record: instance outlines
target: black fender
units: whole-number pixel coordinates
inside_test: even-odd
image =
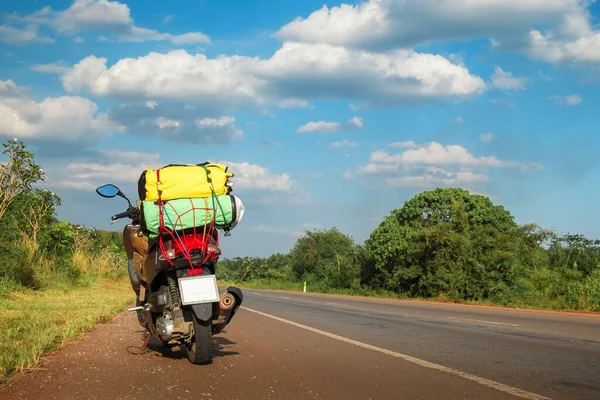
[[[201,321],[207,321],[212,319],[213,311],[213,303],[204,303],[200,304],[194,304],[189,306],[192,310],[196,318]]]
[[[242,290],[236,287],[231,286],[226,289],[226,292],[228,292],[232,294],[236,299],[235,307],[233,309],[228,319],[227,323],[229,323],[238,310],[242,303],[243,299],[243,295]]]

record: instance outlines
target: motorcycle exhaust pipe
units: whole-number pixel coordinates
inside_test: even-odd
[[[234,307],[236,300],[232,293],[226,292],[227,293],[223,293],[220,297],[219,306],[222,311],[228,311],[232,309]]]
[[[236,287],[229,287],[226,292],[220,295],[220,299],[218,305],[218,317],[213,320],[213,333],[218,333],[229,323],[241,305],[243,298],[242,292]]]

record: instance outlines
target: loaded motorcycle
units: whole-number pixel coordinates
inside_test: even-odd
[[[139,324],[145,329],[143,337],[145,350],[152,336],[164,346],[170,347],[177,352],[182,344],[186,347],[188,359],[192,364],[209,364],[212,360],[212,335],[219,333],[230,322],[242,303],[243,295],[239,288],[229,286],[224,293],[219,294],[216,277],[216,263],[221,253],[218,244],[216,231],[210,234],[206,232],[184,232],[174,238],[152,241],[140,228],[140,221],[144,220],[140,215],[140,200],[135,208],[119,188],[110,183],[97,188],[96,193],[105,198],[123,197],[129,205],[126,211],[113,216],[111,224],[123,218],[128,218],[133,220],[125,226],[123,232],[123,240],[128,259],[128,269],[132,287],[136,294],[136,306],[128,310],[136,312]]]

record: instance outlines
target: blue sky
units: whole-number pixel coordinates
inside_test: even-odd
[[[220,1],[198,0],[124,2],[101,0],[4,2],[0,4],[0,138],[20,137],[33,150],[48,176],[46,184],[65,200],[58,217],[90,226],[108,229],[110,216],[123,210],[124,202],[99,198],[93,188],[107,182],[115,183],[134,199],[140,171],[170,163],[227,162],[235,174],[233,190],[246,204],[245,219],[223,243],[224,256],[261,255],[287,251],[305,229],[337,227],[362,243],[386,214],[419,192],[437,187],[462,187],[488,196],[511,211],[519,223],[533,222],[560,231],[599,237],[597,197],[599,139],[594,114],[600,95],[600,34],[595,21],[600,8],[595,1],[563,0],[451,0],[372,0],[368,2],[280,1]]]

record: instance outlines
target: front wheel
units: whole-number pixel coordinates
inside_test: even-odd
[[[212,337],[212,320],[204,321],[198,320],[195,315],[193,316],[194,336],[192,342],[187,345],[187,353],[189,361],[193,364],[201,365],[210,364],[212,361],[212,351],[211,347]]]

